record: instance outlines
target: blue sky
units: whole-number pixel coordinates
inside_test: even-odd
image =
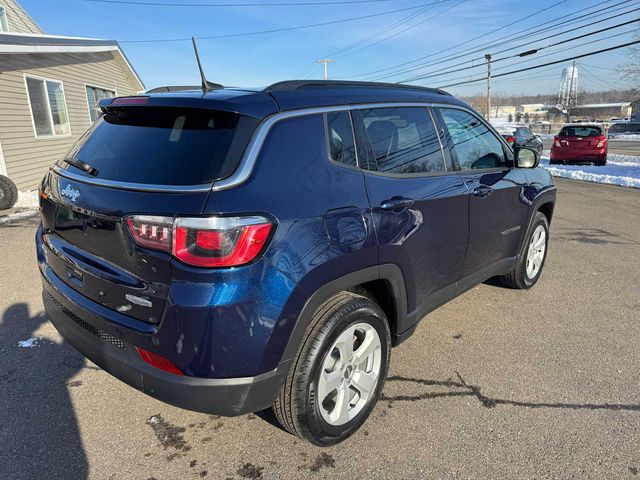
[[[513,25],[515,20],[559,2],[555,0],[517,2],[505,0],[451,0],[440,4],[339,24],[271,34],[199,41],[199,49],[209,80],[229,85],[257,86],[292,78],[321,78],[323,68],[314,61],[327,55],[338,60],[329,66],[330,78],[375,79],[377,74],[361,75],[429,55],[436,55],[422,62],[446,59],[474,46],[515,33],[543,22],[571,18],[571,12],[593,5],[601,5],[595,11],[604,12],[606,7],[618,4],[621,0],[601,1],[567,0],[545,12]],[[281,28],[342,19],[425,5],[434,0],[379,0],[373,3],[310,6],[226,7],[164,7],[101,3],[84,0],[20,0],[21,4],[47,33],[118,40],[148,88],[170,84],[197,84],[199,80],[190,42],[127,43],[132,40],[164,39],[211,36]],[[539,64],[632,41],[632,33],[566,51],[568,47],[639,28],[637,23],[608,32],[544,51],[525,59],[506,60],[493,66],[496,72],[511,70],[513,63],[527,61],[518,68]],[[626,50],[619,50],[581,60],[581,87],[590,90],[629,85],[611,69],[625,60]],[[557,91],[563,64],[495,80],[495,92],[537,94]],[[531,43],[531,49],[638,17],[640,11],[553,39]],[[432,86],[442,86],[470,73],[472,78],[484,75],[486,69],[478,68],[470,72],[455,73],[415,82]],[[483,52],[446,63],[383,79],[387,81],[398,81],[463,61],[484,56]],[[484,83],[447,88],[458,96],[484,92]],[[158,3],[245,3],[251,0],[154,0]],[[442,54],[437,52],[482,35],[480,39]],[[620,7],[613,14],[640,6],[636,0]],[[505,46],[487,49],[489,53],[532,40],[527,38]],[[365,39],[396,23],[395,28],[374,38]],[[507,27],[491,35],[486,33],[503,26]],[[277,0],[254,1],[258,3],[273,3]],[[413,14],[417,15],[403,23],[399,22]],[[341,50],[363,40],[349,50]],[[557,33],[574,25],[560,28]],[[502,55],[518,53],[520,49]]]

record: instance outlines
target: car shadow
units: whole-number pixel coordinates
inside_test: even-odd
[[[85,360],[66,342],[59,344],[36,336],[37,329],[48,320],[43,311],[30,316],[28,305],[24,303],[17,303],[5,308],[0,323],[0,399],[0,477],[15,479],[51,478],[70,479],[86,479],[88,474],[88,463],[79,432],[78,424],[70,394],[70,388],[81,388],[82,380],[72,378],[85,367]]]

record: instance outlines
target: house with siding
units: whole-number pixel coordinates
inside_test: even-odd
[[[35,188],[51,164],[60,159],[71,146],[90,126],[99,114],[98,103],[104,97],[129,95],[144,91],[144,85],[117,42],[46,34],[15,0],[0,0],[0,176],[0,206],[8,201],[6,195],[13,195],[5,186],[12,184],[20,190]]]

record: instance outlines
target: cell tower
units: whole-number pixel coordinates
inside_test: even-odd
[[[559,94],[558,101],[559,108],[567,112],[573,107],[577,106],[578,102],[578,69],[574,61],[572,64],[564,68],[562,72]]]

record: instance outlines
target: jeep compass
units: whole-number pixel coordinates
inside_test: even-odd
[[[319,446],[343,441],[365,422],[383,389],[392,348],[408,338],[427,313],[494,275],[510,288],[528,289],[538,281],[544,266],[556,193],[550,174],[538,166],[538,152],[524,147],[512,148],[478,113],[446,92],[420,87],[344,81],[285,81],[260,89],[220,88],[170,91],[102,100],[102,116],[48,172],[40,185],[41,224],[35,238],[46,313],[61,335],[90,360],[124,382],[157,399],[190,410],[230,416],[271,408],[285,429]]]

